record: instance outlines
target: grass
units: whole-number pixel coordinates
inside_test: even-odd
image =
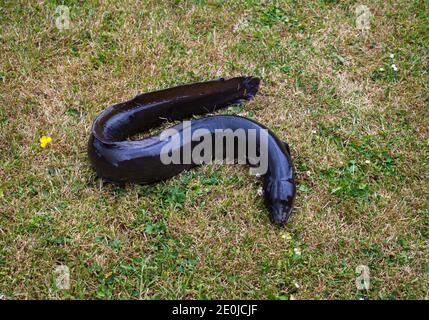
[[[352,299],[429,299],[429,207],[428,203],[429,181],[428,89],[429,5],[423,1],[252,1],[175,1],[92,1],[1,1],[0,117],[0,296],[9,299],[69,298],[144,299],[171,298]],[[205,166],[180,175],[164,183],[148,186],[129,185],[123,188],[108,185],[97,179],[87,160],[86,146],[92,121],[105,107],[143,92],[185,83],[244,74],[262,77],[262,88],[255,100],[227,111],[245,115],[265,124],[290,145],[297,170],[298,192],[293,218],[284,229],[270,224],[259,190],[261,183],[240,166]],[[355,6],[365,3],[371,11],[370,30],[364,33],[356,28]],[[59,31],[55,25],[55,9],[60,3],[70,7],[71,29]],[[57,288],[53,271],[61,264],[70,268],[71,287],[68,291]],[[369,290],[359,291],[354,284],[358,265],[368,265],[371,281]],[[54,139],[46,149],[41,149],[37,140],[44,134]]]

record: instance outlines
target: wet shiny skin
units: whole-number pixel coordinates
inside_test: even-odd
[[[185,85],[154,92],[144,93],[128,101],[114,105],[105,110],[95,119],[88,145],[88,152],[89,158],[99,177],[114,183],[131,183],[149,184],[172,177],[199,164],[195,163],[187,164],[172,164],[166,165],[161,162],[160,155],[161,150],[167,142],[160,139],[160,135],[156,135],[140,140],[130,141],[125,138],[159,125],[166,120],[174,121],[181,120],[197,115],[207,114],[236,103],[253,98],[259,87],[259,79],[252,77],[239,77],[226,80],[222,79]],[[294,179],[294,170],[287,144],[279,140],[272,132],[268,130],[268,171],[263,177],[265,202],[272,221],[277,224],[282,225],[286,223],[291,214],[296,191]],[[192,121],[192,131],[202,128],[208,129],[213,136],[216,129],[255,129],[259,131],[267,128],[255,121],[243,117],[226,115],[206,117]],[[184,150],[183,140],[179,139],[177,150]],[[180,135],[183,129],[181,124],[174,127]],[[199,143],[191,141],[191,149]]]

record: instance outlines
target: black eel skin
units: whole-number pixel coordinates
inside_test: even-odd
[[[148,184],[175,176],[184,170],[191,168],[201,163],[179,164],[162,164],[160,154],[161,150],[173,137],[163,141],[158,134],[141,140],[126,140],[131,136],[159,125],[166,120],[175,121],[212,112],[236,103],[253,98],[259,87],[259,79],[254,77],[235,77],[227,80],[223,79],[184,85],[163,90],[141,94],[128,101],[111,106],[100,114],[94,121],[88,147],[89,160],[99,176],[107,181],[117,183],[130,183]],[[213,138],[215,129],[256,129],[258,133],[263,129],[268,129],[268,170],[263,176],[264,182],[263,186],[266,205],[270,213],[270,217],[273,222],[282,225],[286,223],[291,214],[296,191],[293,166],[288,145],[277,138],[270,130],[255,121],[243,117],[228,115],[206,117],[191,121],[193,131],[203,128],[209,130]],[[185,141],[180,139],[173,149],[181,153],[182,158],[186,143],[191,143],[191,149],[198,145],[199,141]],[[183,123],[173,127],[183,139]],[[260,134],[257,133],[256,144],[260,143]]]

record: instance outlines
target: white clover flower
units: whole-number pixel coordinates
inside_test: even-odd
[[[383,71],[384,71],[384,68],[382,67],[378,70]]]
[[[296,254],[294,255],[301,256],[301,250],[298,248],[294,248],[294,252]]]
[[[370,160],[366,160],[365,162],[366,164],[370,164],[372,162]]]
[[[394,59],[394,54],[392,52],[390,55],[391,60],[392,59]]]
[[[394,71],[397,72],[398,70],[398,66],[397,68],[396,64],[392,64],[391,66]]]

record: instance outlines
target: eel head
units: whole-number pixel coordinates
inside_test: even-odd
[[[265,190],[265,199],[266,205],[270,213],[270,218],[275,224],[282,225],[286,224],[291,215],[296,191],[295,184],[293,179],[277,179],[271,178],[267,183]]]

